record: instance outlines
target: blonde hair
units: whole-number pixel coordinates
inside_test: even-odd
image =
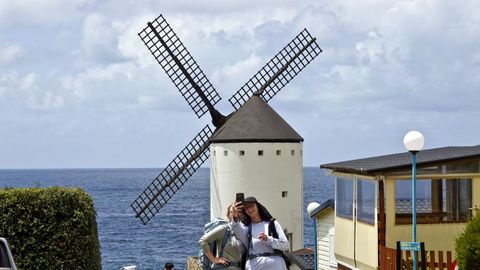
[[[226,216],[229,221],[230,219],[230,215],[229,215],[232,211],[233,213],[233,210],[235,203],[231,203],[233,204],[230,204],[227,208]]]

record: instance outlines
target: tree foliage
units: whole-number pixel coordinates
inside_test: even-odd
[[[463,233],[456,239],[455,246],[455,250],[458,264],[460,269],[480,269],[480,214],[477,214],[467,225]]]
[[[100,248],[96,220],[96,212],[94,208],[92,198],[84,191],[78,188],[66,188],[58,187],[44,188],[34,187],[36,188],[0,189],[0,236],[6,238],[12,251],[18,269],[101,269]]]

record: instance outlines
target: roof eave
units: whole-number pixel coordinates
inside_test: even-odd
[[[299,139],[260,139],[257,138],[253,139],[213,139],[209,141],[212,143],[250,143],[254,142],[271,143],[300,143],[304,141],[303,138]]]
[[[336,166],[332,164],[324,164],[320,165],[320,168],[328,169],[334,172],[347,173],[365,175],[373,176],[374,175],[389,172],[405,169],[411,168],[411,163],[405,164],[394,166],[387,167],[376,169],[356,168]],[[429,161],[425,162],[417,161],[417,167],[425,166],[429,166],[440,163],[449,162],[468,159],[480,158],[480,154],[469,155],[465,156],[449,158],[440,159],[433,161]]]

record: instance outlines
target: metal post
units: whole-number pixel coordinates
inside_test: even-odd
[[[314,233],[314,266],[314,270],[316,270],[318,269],[317,252],[318,254],[317,239],[317,230],[316,217],[313,217]]]
[[[412,157],[412,230],[413,242],[416,242],[416,153],[415,151],[411,151]],[[415,250],[413,253],[413,270],[417,270],[417,255]]]

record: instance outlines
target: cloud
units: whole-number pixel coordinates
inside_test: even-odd
[[[58,110],[64,106],[64,98],[47,89],[42,88],[40,85],[39,75],[37,73],[19,74],[16,72],[10,72],[0,76],[0,102],[2,102],[7,109],[12,109],[16,111],[21,110],[29,110],[35,112],[45,112]]]
[[[83,47],[86,57],[88,57],[90,61],[99,62],[105,62],[109,63],[113,62],[117,62],[121,60],[116,48],[117,48],[118,41],[117,34],[113,26],[110,18],[96,13],[93,13],[86,16],[83,23]]]
[[[0,47],[0,64],[3,65],[9,64],[23,56],[25,54],[25,50],[21,47],[16,45],[5,45],[7,46]]]
[[[4,27],[10,26],[29,25],[41,23],[58,23],[59,21],[70,20],[73,14],[80,9],[85,7],[93,1],[87,0],[73,0],[69,1],[57,0],[18,0],[14,1],[2,0],[0,3],[0,21]]]

